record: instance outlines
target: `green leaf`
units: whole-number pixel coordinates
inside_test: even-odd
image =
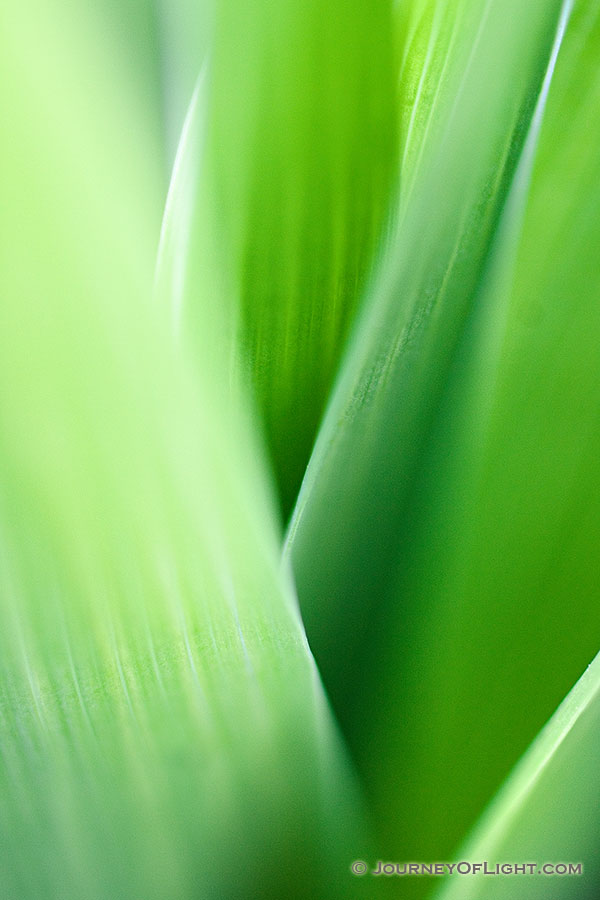
[[[600,805],[600,780],[598,776],[598,747],[600,740],[600,657],[597,657],[566,698],[509,778],[458,855],[462,860],[489,861],[488,870],[505,861],[537,863],[533,874],[499,877],[482,875],[456,876],[445,884],[435,896],[443,900],[500,900],[504,898],[526,897],[530,900],[544,900],[550,895],[560,900],[594,896],[600,879],[600,867],[597,854],[598,809]],[[549,863],[554,867],[563,862],[581,865],[581,875],[560,875],[567,870],[558,868],[558,875],[540,875],[541,868]]]
[[[62,14],[54,2],[37,0],[0,10],[0,116],[3,120],[0,260],[0,467],[0,868],[6,897],[79,899],[313,896],[346,876],[347,862],[364,847],[356,791],[336,735],[302,628],[289,574],[280,564],[280,534],[262,446],[249,413],[222,395],[222,377],[207,359],[200,368],[163,328],[162,311],[150,302],[155,239],[159,223],[160,173],[117,61],[85,15]]]
[[[597,122],[600,96],[596,65],[600,35],[596,4],[577,3],[565,36],[561,36],[570,5],[565,4],[539,104],[471,316],[466,324],[425,449],[413,478],[400,566],[391,587],[386,629],[370,659],[372,683],[387,686],[375,708],[367,693],[353,701],[364,734],[367,708],[373,724],[369,739],[380,746],[377,765],[369,768],[384,831],[398,826],[388,785],[392,778],[405,807],[432,809],[411,825],[407,846],[445,857],[545,721],[600,644],[596,574],[600,536],[597,459],[600,454],[598,403],[600,368],[598,361],[600,272],[597,261],[599,192],[596,175],[600,159],[590,121]],[[389,724],[411,715],[410,731]],[[363,760],[368,755],[367,739],[357,752]]]
[[[404,538],[403,511],[412,476],[443,388],[454,350],[475,295],[502,207],[507,195],[548,58],[558,4],[536,3],[515,30],[510,7],[496,2],[455,3],[458,38],[451,35],[433,51],[441,57],[434,69],[447,68],[443,99],[437,103],[426,131],[426,140],[410,200],[401,205],[395,241],[372,284],[319,435],[289,531],[288,542],[300,590],[303,612],[335,694],[340,684],[333,681],[343,647],[345,653],[363,643],[362,629],[395,569]],[[424,68],[428,55],[417,48]]]
[[[187,224],[170,226],[187,235],[187,247],[176,263],[180,286],[177,316],[183,334],[202,359],[217,297],[205,286],[205,259],[216,253],[216,269],[229,283],[231,344],[228,355],[240,360],[258,402],[275,467],[284,513],[292,507],[339,356],[385,223],[397,157],[393,34],[390,2],[381,0],[368,4],[338,0],[266,4],[261,0],[228,0],[217,5],[214,37],[203,89],[206,100],[195,109],[200,121],[190,127],[189,180],[181,193],[187,200],[173,216],[185,216]]]
[[[582,56],[578,33],[594,7],[581,4],[559,60],[559,81],[549,89],[551,106],[530,200],[529,179],[545,97],[568,10],[550,2],[520,7],[491,3],[470,5],[482,15],[462,30],[448,63],[447,92],[427,132],[428,147],[401,202],[397,242],[373,287],[367,311],[359,323],[318,440],[289,533],[289,544],[308,636],[362,773],[370,786],[381,831],[381,851],[390,857],[444,859],[600,642],[593,575],[598,544],[597,461],[597,368],[592,349],[598,341],[597,192],[597,141],[589,141],[582,122],[598,119],[592,43]],[[505,327],[503,311],[510,298],[513,312]],[[405,891],[423,891],[424,885],[413,879]],[[520,260],[513,283],[515,248]],[[539,310],[533,328],[528,310]],[[522,211],[528,209],[521,240]]]

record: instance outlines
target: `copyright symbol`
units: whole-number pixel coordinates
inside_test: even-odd
[[[367,865],[364,861],[358,860],[352,863],[350,868],[353,874],[357,876],[363,876],[367,871]]]

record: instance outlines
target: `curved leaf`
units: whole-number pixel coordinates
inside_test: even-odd
[[[503,299],[528,191],[522,177],[530,170],[544,101],[564,27],[564,13],[555,3],[536,3],[523,9],[493,2],[460,5],[461,26],[450,53],[439,106],[425,132],[427,144],[400,205],[397,243],[373,285],[368,307],[358,326],[316,446],[287,538],[308,636],[345,731],[374,798],[381,831],[381,850],[388,858],[445,859],[486,798],[545,717],[598,636],[592,632],[583,640],[557,591],[549,622],[544,611],[553,568],[540,569],[547,511],[514,488],[514,465],[527,481],[521,443],[532,407],[523,399],[521,420],[513,419],[520,394],[517,385],[494,421],[495,434],[510,451],[510,465],[487,442],[495,363],[496,310],[487,293],[492,282]],[[541,619],[548,634],[538,658],[547,670],[552,634],[568,633],[568,650],[539,686],[538,668],[531,665],[531,636]],[[578,607],[588,624],[595,618],[588,588]],[[556,483],[539,476],[538,490],[550,505]],[[580,448],[591,423],[586,412],[576,426]],[[530,702],[515,712],[515,703],[523,681]],[[564,571],[586,559],[583,541]],[[541,436],[550,455],[557,445],[551,429]],[[425,885],[414,878],[404,890],[421,892]],[[479,453],[484,444],[487,469],[483,477]],[[551,397],[541,380],[539,396]],[[560,225],[546,210],[545,221]],[[561,492],[567,504],[575,495]],[[523,524],[515,533],[514,516]],[[521,623],[526,608],[528,629]]]
[[[333,374],[384,224],[396,165],[394,60],[390,0],[378,0],[369,4],[336,0],[266,4],[260,0],[227,0],[216,7],[215,30],[204,88],[207,102],[196,110],[204,121],[190,130],[188,157],[192,162],[185,202],[193,195],[191,211],[183,209],[188,237],[184,258],[177,261],[181,283],[180,319],[182,332],[202,359],[212,309],[221,296],[206,290],[203,274],[204,260],[216,249],[219,269],[230,285],[233,338],[221,354],[239,356],[257,397],[277,475],[284,512],[289,511],[301,479]]]

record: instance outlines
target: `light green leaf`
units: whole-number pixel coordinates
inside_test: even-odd
[[[280,565],[280,536],[262,448],[251,417],[235,402],[224,402],[221,376],[207,361],[199,368],[164,330],[161,311],[151,303],[153,262],[159,223],[160,174],[115,58],[85,15],[65,14],[50,0],[0,9],[0,112],[5,134],[0,150],[1,183],[0,308],[0,863],[3,895],[13,899],[109,900],[309,896],[338,884],[360,847],[356,792],[336,736],[303,631],[289,575]]]
[[[160,37],[160,53],[166,139],[169,162],[173,161],[184,121],[200,71],[209,51],[213,24],[213,3],[207,0],[151,0],[156,8],[156,15]]]

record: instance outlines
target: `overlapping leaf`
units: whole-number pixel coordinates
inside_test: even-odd
[[[384,0],[367,4],[337,0],[266,4],[260,0],[228,0],[217,5],[214,37],[203,89],[206,100],[195,109],[202,122],[190,125],[189,178],[182,192],[191,208],[186,211],[187,244],[182,261],[181,238],[177,268],[180,283],[178,321],[202,360],[218,296],[205,283],[205,261],[216,246],[219,270],[229,283],[232,297],[230,355],[242,361],[257,398],[274,462],[284,511],[288,511],[295,497],[340,352],[385,221],[390,187],[396,171],[394,54],[390,4]],[[185,233],[175,220],[171,227]]]
[[[512,27],[511,10],[495,3],[455,4],[458,36],[451,49],[452,34],[434,50],[448,67],[444,92],[423,135],[425,142],[410,201],[402,205],[395,243],[371,287],[311,462],[290,530],[289,543],[303,599],[303,614],[313,628],[316,645],[323,634],[323,666],[335,672],[338,646],[347,639],[348,649],[363,642],[360,626],[370,614],[370,604],[395,570],[401,537],[403,503],[463,325],[479,283],[495,227],[506,196],[547,63],[558,4],[535,3],[518,31]],[[331,620],[347,622],[348,628],[330,628]]]
[[[597,268],[592,261],[594,196],[590,186],[598,161],[578,152],[586,191],[568,204],[582,219],[568,225],[559,203],[554,212],[547,198],[572,190],[570,155],[585,142],[561,95],[565,87],[554,88],[555,117],[545,137],[547,188],[537,180],[531,204],[531,237],[523,237],[518,278],[532,280],[512,286],[511,274],[541,115],[570,5],[538,3],[518,8],[492,2],[460,6],[463,14],[431,124],[420,128],[429,149],[420,150],[401,202],[398,241],[373,288],[370,307],[358,326],[308,472],[288,538],[309,637],[347,731],[377,799],[383,852],[390,858],[445,858],[479,808],[598,646],[597,611],[590,576],[590,553],[596,539],[597,506],[589,499],[577,530],[564,524],[594,480],[597,374],[590,350],[596,330]],[[587,98],[587,118],[597,106],[590,67],[573,49],[562,52],[563,75]],[[523,325],[520,311],[505,329],[511,343],[498,345],[504,307],[512,291],[543,314],[548,332]],[[561,236],[578,242],[567,255]],[[404,890],[422,891],[425,885],[414,880]],[[571,48],[580,41],[572,29]]]
[[[374,713],[381,747],[376,777],[381,807],[394,823],[386,783],[393,778],[406,803],[427,804],[432,816],[420,817],[423,837],[412,831],[415,851],[426,843],[443,855],[450,852],[450,828],[433,810],[451,810],[452,829],[473,819],[508,767],[523,751],[600,644],[596,578],[600,522],[597,487],[600,432],[597,399],[600,380],[598,357],[600,272],[597,265],[598,155],[590,128],[600,101],[595,63],[598,45],[598,12],[594,4],[578,3],[563,41],[562,32],[571,6],[565,5],[542,94],[481,289],[458,350],[427,449],[412,483],[410,532],[393,592],[400,604],[374,659],[373,677],[380,683],[391,674],[389,691]],[[397,729],[395,741],[383,740],[398,709],[414,710],[410,735]],[[414,785],[414,770],[421,766],[427,786]],[[448,758],[454,759],[451,779],[446,770]]]
[[[371,794],[380,835],[376,852],[391,858],[445,858],[600,643],[596,590],[599,537],[598,317],[599,11],[595,0],[578,0],[569,29],[570,0],[419,0],[397,3],[225,0],[216,5],[161,4],[155,31],[151,3],[106,4],[114,22],[149,34],[126,66],[87,1],[63,13],[49,0],[0,10],[1,207],[0,436],[0,867],[7,896],[18,898],[370,897],[398,884],[350,877],[347,863],[366,854],[356,796],[309,652],[287,569],[280,564],[275,492],[286,510],[292,502],[347,335],[352,337],[293,519],[288,543],[312,643]],[[586,878],[551,883],[560,898],[597,890],[591,848],[597,821],[597,661],[530,752],[461,854],[584,858]],[[151,102],[140,103],[140,85],[155,85],[159,54],[169,59],[166,119],[177,122],[209,21],[211,48],[190,109],[165,216],[156,286],[151,289],[161,179]],[[546,880],[470,882],[472,897],[545,897]],[[414,878],[402,884],[406,897],[432,886]],[[270,484],[263,426],[278,475]],[[447,887],[450,896],[467,896],[463,880]]]

